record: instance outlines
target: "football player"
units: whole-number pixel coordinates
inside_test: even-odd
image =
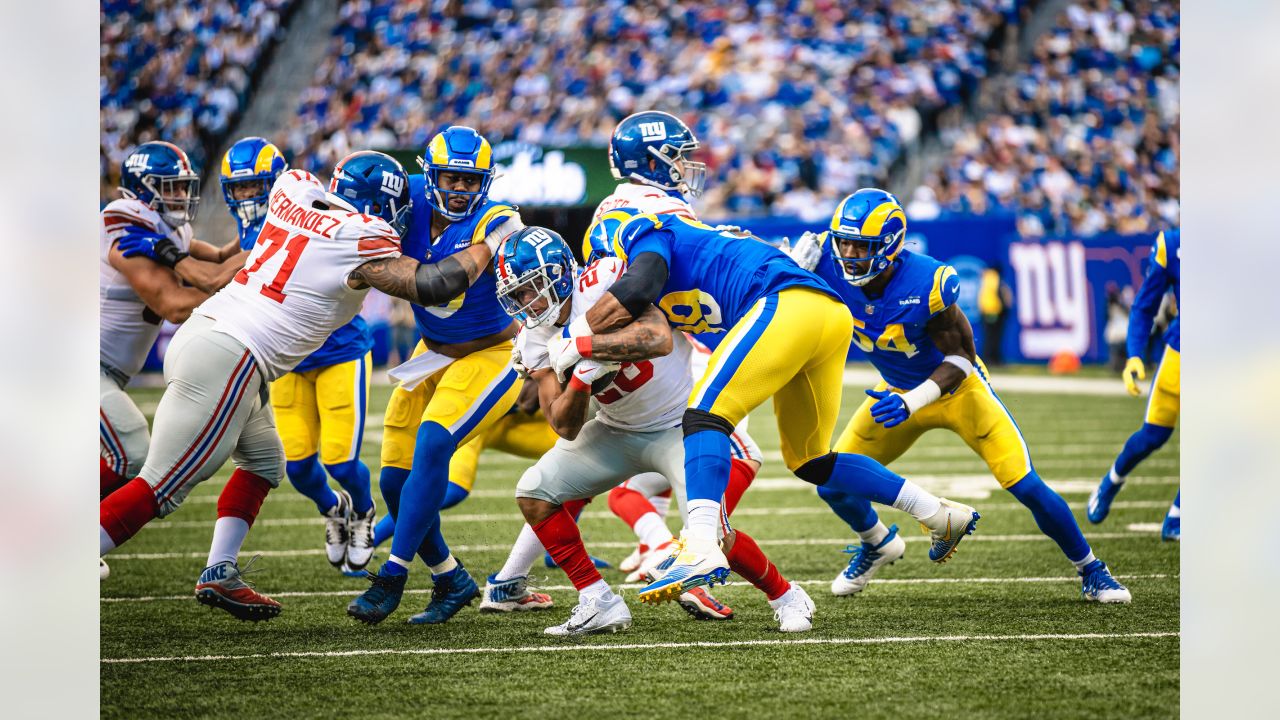
[[[829,441],[839,411],[844,364],[852,333],[852,317],[834,292],[817,276],[796,266],[784,253],[761,242],[744,242],[741,233],[721,231],[677,215],[639,215],[622,223],[612,235],[617,256],[629,264],[625,273],[586,314],[570,323],[568,348],[555,363],[557,372],[594,355],[593,336],[631,323],[650,305],[657,304],[673,327],[689,333],[728,332],[711,358],[709,369],[695,385],[682,420],[689,515],[679,554],[664,575],[640,591],[641,601],[661,602],[689,588],[724,581],[729,566],[716,540],[722,517],[722,501],[730,474],[730,437],[736,425],[753,409],[773,397],[784,461],[791,471],[808,482],[893,505],[919,519],[932,533],[931,559],[942,563],[952,556],[963,537],[973,531],[979,516],[971,507],[943,501],[864,455],[832,452]]]
[[[173,513],[194,486],[211,476],[231,456],[237,467],[220,495],[208,563],[196,586],[197,600],[247,620],[269,619],[280,612],[280,604],[245,584],[237,560],[239,551],[264,498],[284,474],[284,451],[265,397],[266,383],[287,373],[358,313],[369,286],[419,304],[436,304],[456,295],[484,271],[493,249],[482,243],[429,266],[401,255],[399,237],[409,212],[408,179],[399,163],[384,154],[365,151],[345,157],[336,168],[328,192],[312,174],[293,169],[280,176],[270,195],[268,216],[253,252],[230,284],[196,308],[170,344],[165,361],[166,390],[156,411],[152,447],[140,474],[100,503],[100,555],[120,546],[153,519]]]
[[[436,303],[419,303],[412,307],[421,337],[412,358],[398,369],[406,374],[385,409],[380,482],[385,504],[395,523],[389,558],[372,578],[370,588],[348,605],[348,614],[368,624],[380,622],[398,607],[415,552],[430,567],[434,588],[428,608],[408,620],[415,623],[444,623],[481,593],[476,583],[450,552],[440,529],[440,511],[448,489],[450,461],[456,449],[484,433],[508,413],[522,386],[510,356],[518,326],[501,308],[495,296],[490,254],[481,273]],[[433,137],[419,161],[424,173],[410,177],[408,190],[413,199],[412,218],[402,246],[404,254],[429,265],[442,264],[461,254],[485,251],[524,226],[515,206],[489,200],[487,195],[494,173],[490,143],[471,128],[453,125]]]
[[[1179,312],[1164,335],[1164,351],[1152,382],[1143,426],[1130,437],[1109,471],[1089,498],[1087,515],[1090,522],[1101,523],[1108,515],[1112,501],[1123,486],[1126,476],[1153,452],[1163,446],[1171,436],[1180,413],[1180,228],[1157,235],[1145,277],[1131,308],[1127,340],[1128,357],[1123,374],[1126,388],[1131,396],[1139,395],[1138,381],[1145,379],[1144,356],[1156,314],[1166,293],[1172,291]],[[1163,521],[1162,540],[1180,541],[1180,490]]]
[[[955,433],[986,462],[997,481],[1031,511],[1040,529],[1057,543],[1081,576],[1084,599],[1106,603],[1128,603],[1132,596],[1094,555],[1065,501],[1038,477],[1020,429],[990,385],[985,368],[975,351],[972,328],[957,304],[959,279],[954,268],[904,248],[907,218],[894,195],[870,187],[846,197],[837,208],[826,233],[806,233],[790,251],[799,266],[812,270],[838,292],[853,316],[852,341],[866,354],[883,378],[857,410],[835,444],[835,452],[863,454],[890,465],[926,431],[942,427]],[[907,549],[895,526],[886,528],[867,500],[829,486],[819,486],[818,493],[862,539],[846,569],[835,578],[830,589],[838,596],[860,592],[880,568],[901,558]]]
[[[285,451],[287,477],[298,491],[313,501],[325,522],[325,545],[328,562],[338,569],[357,572],[367,565],[373,553],[374,508],[368,467],[359,459],[369,387],[372,337],[364,320],[358,313],[351,321],[335,330],[319,349],[270,385],[270,399]],[[226,205],[237,223],[239,246],[248,251],[255,246],[267,216],[270,190],[287,165],[279,149],[261,137],[246,137],[233,144],[222,159],[221,184]],[[336,494],[327,483],[326,470],[341,487]]]
[[[495,261],[499,297],[507,312],[525,324],[518,341],[520,357],[538,388],[541,407],[561,441],[522,476],[516,487],[517,500],[528,523],[521,539],[532,534],[557,562],[580,592],[580,599],[566,623],[546,629],[547,634],[564,636],[616,631],[629,627],[632,618],[622,598],[613,593],[589,559],[572,514],[576,504],[606,491],[636,472],[657,472],[670,481],[684,516],[683,473],[679,425],[690,386],[690,346],[682,334],[673,334],[659,310],[651,306],[622,331],[596,336],[594,359],[569,365],[567,387],[552,368],[568,342],[565,327],[588,311],[622,275],[625,265],[616,258],[602,258],[578,274],[570,247],[553,230],[526,228],[502,243]],[[740,531],[725,538],[730,566],[766,593],[784,632],[810,630],[813,606],[804,590],[787,582],[747,534]],[[538,550],[520,540],[494,583],[523,581]],[[587,417],[593,398],[599,409],[592,420]]]

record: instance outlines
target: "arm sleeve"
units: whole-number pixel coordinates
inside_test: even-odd
[[[643,251],[632,259],[626,271],[613,285],[609,290],[634,319],[642,314],[649,305],[656,303],[668,277],[669,272],[666,259],[656,252]]]
[[[1162,233],[1156,241],[1150,263],[1130,311],[1126,348],[1129,357],[1140,357],[1144,355],[1153,325],[1162,300],[1170,285],[1170,278],[1167,268],[1167,259],[1165,253],[1165,240]]]

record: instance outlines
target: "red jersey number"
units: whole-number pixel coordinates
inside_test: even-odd
[[[283,248],[286,252],[286,257],[279,270],[269,284],[265,283],[260,289],[261,294],[283,304],[285,298],[284,287],[295,268],[299,258],[309,239],[305,234],[299,234],[289,237],[287,231],[268,223],[260,233],[257,243],[266,243],[267,247],[259,257],[249,266],[240,270],[233,279],[240,284],[247,284],[248,276],[256,271]]]
[[[655,376],[652,361],[645,360],[634,363],[623,363],[620,369],[610,385],[606,389],[595,395],[595,399],[602,404],[610,404],[622,399],[625,395],[636,391]]]

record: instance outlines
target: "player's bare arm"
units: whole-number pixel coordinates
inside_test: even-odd
[[[562,384],[552,369],[542,368],[531,372],[530,379],[537,384],[539,403],[549,424],[557,435],[568,440],[575,439],[586,422],[591,398],[590,391]]]
[[[484,244],[477,244],[463,251],[449,256],[434,264],[422,264],[413,258],[402,256],[396,258],[373,260],[362,265],[352,272],[348,281],[352,288],[372,287],[392,296],[405,299],[420,305],[435,305],[450,301],[466,290],[487,269],[492,253]]]
[[[144,257],[124,258],[118,248],[113,247],[108,257],[110,264],[123,275],[137,294],[150,309],[162,318],[174,323],[182,323],[189,317],[193,309],[208,298],[209,294],[198,288],[183,285],[175,272]]]
[[[593,333],[602,333],[618,329],[632,322],[656,302],[669,273],[666,262],[659,254],[646,252],[635,257],[626,271],[609,290],[585,315],[586,321]]]
[[[245,260],[249,255],[248,251],[240,251],[237,244],[232,254],[223,254],[227,248],[218,249],[207,243],[197,240],[192,240],[187,257],[177,262],[174,269],[184,281],[210,294],[224,287],[244,265]]]
[[[672,350],[674,342],[671,329],[664,315],[657,307],[650,305],[639,317],[629,324],[613,332],[594,335],[591,339],[591,358],[600,362],[632,362],[651,359],[668,355]]]
[[[973,333],[970,323],[958,306],[953,304],[930,319],[926,326],[926,332],[944,356],[958,356],[967,359],[971,365],[976,365],[977,359]],[[942,362],[933,372],[930,377],[945,394],[957,388],[967,375],[965,371],[952,362]]]
[[[199,260],[216,263],[222,263],[240,254],[241,265],[249,253],[240,249],[238,240],[234,239],[230,241],[222,247],[218,247],[204,241],[193,239],[190,244],[189,254]]]

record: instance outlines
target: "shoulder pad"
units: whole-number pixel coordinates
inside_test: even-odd
[[[929,297],[929,315],[932,316],[954,304],[958,298],[960,285],[958,275],[954,267],[947,265],[940,265],[934,270],[932,286]]]

